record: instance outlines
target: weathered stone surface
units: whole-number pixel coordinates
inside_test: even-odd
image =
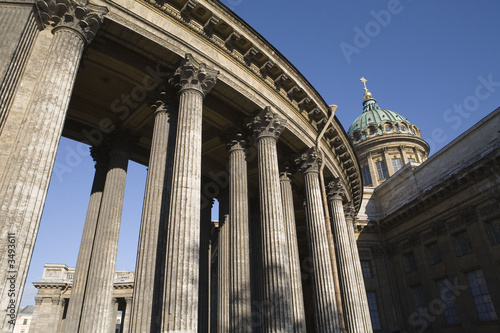
[[[302,285],[302,276],[300,268],[300,262],[296,229],[295,220],[295,212],[293,202],[293,196],[291,182],[287,171],[281,173],[280,180],[281,195],[283,202],[283,211],[286,230],[287,240],[291,282],[292,300],[293,320],[294,325],[293,332],[306,332],[305,312],[304,307]]]
[[[356,271],[356,265],[360,268],[359,259],[356,255],[357,263],[355,262],[347,225],[342,204],[343,197],[345,196],[345,187],[341,180],[337,179],[329,184],[329,199],[330,209],[332,213],[332,228],[335,239],[335,245],[337,254],[339,277],[342,294],[343,308],[344,317],[346,325],[346,329],[350,332],[372,332],[371,323],[367,309],[366,294],[364,290],[364,283]],[[364,316],[368,313],[368,319]],[[357,252],[357,247],[353,250]]]
[[[285,123],[270,107],[266,107],[249,125],[254,131],[258,153],[259,186],[261,214],[262,268],[263,279],[262,292],[262,300],[267,306],[263,308],[264,332],[289,332],[293,330],[292,313],[292,298],[290,286],[290,272],[287,241],[283,216],[283,209],[280,188],[276,141],[284,127]]]
[[[109,155],[108,147],[103,146],[91,148],[91,155],[96,163],[95,168],[96,169],[85,221],[73,282],[71,301],[68,306],[68,309],[63,329],[64,332],[78,332],[86,289],[89,270],[94,244],[99,214],[106,177],[108,171]]]
[[[189,54],[185,58],[171,82],[180,88],[179,95],[179,111],[174,159],[173,163],[171,196],[169,212],[166,257],[166,266],[162,326],[162,332],[197,332],[198,318],[198,298],[199,272],[198,268],[199,258],[201,181],[201,134],[203,99],[215,83],[218,71],[207,69],[204,64],[198,64]]]
[[[163,276],[165,268],[165,249],[164,240],[166,236],[166,230],[168,223],[168,210],[170,203],[170,195],[173,151],[175,143],[175,119],[177,111],[177,105],[169,96],[168,91],[161,91],[157,101],[153,107],[155,116],[152,142],[143,208],[136,266],[136,271],[133,302],[129,312],[132,312],[130,324],[130,332],[136,333],[160,331],[161,317],[161,308],[163,292]]]
[[[230,273],[230,288],[229,293],[230,305],[229,309],[230,325],[230,332],[251,332],[252,328],[250,270],[250,252],[248,198],[247,167],[245,157],[245,141],[241,139],[241,135],[237,135],[228,145],[229,153],[229,235],[230,249],[229,253]]]
[[[312,274],[314,298],[316,330],[320,332],[331,332],[340,333],[340,327],[338,318],[332,267],[326,230],[319,178],[319,165],[321,161],[315,148],[312,148],[299,158],[300,170],[303,174],[304,178],[306,205],[306,212],[307,232],[309,251],[312,261]]]
[[[0,245],[3,249],[9,232],[16,235],[18,248],[16,274],[16,304],[18,304],[22,293],[45,199],[66,112],[79,63],[86,42],[76,30],[68,28],[65,24],[56,25],[53,31],[54,36],[52,41],[36,87],[33,93],[28,107],[30,112],[19,130],[15,146],[7,162],[0,193],[0,210],[1,235]],[[0,263],[0,275],[1,281],[5,281],[8,268],[7,257],[2,257]],[[101,8],[101,12],[97,13],[91,10],[86,13],[93,15],[93,26],[98,29],[102,15],[105,11]],[[0,329],[7,332],[12,328],[4,312],[0,316]],[[4,297],[0,301],[1,308],[7,308],[7,303],[11,299]],[[0,294],[3,295],[8,283],[3,282],[0,286]]]

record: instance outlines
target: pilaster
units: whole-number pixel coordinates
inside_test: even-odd
[[[292,298],[290,285],[291,281],[288,253],[288,246],[286,237],[279,177],[277,149],[277,140],[285,126],[285,121],[279,118],[271,107],[267,107],[248,125],[253,129],[258,153],[258,168],[261,215],[262,269],[263,278],[262,293],[262,303],[268,305],[262,308],[262,316],[264,323],[264,332],[289,332],[293,330],[292,313]]]
[[[130,331],[130,324],[132,308],[133,301],[133,297],[126,297],[125,300],[125,313],[123,317],[123,329],[122,333],[129,333]]]
[[[56,4],[55,0],[37,2],[44,23],[53,25],[53,38],[36,87],[33,92],[28,108],[27,116],[19,130],[15,145],[7,161],[0,192],[0,228],[1,232],[0,249],[6,249],[7,233],[15,234],[17,244],[16,267],[8,269],[6,257],[0,259],[0,295],[6,295],[4,289],[11,285],[6,278],[7,271],[16,271],[15,287],[18,292],[14,300],[4,297],[0,300],[0,307],[6,310],[8,302],[15,301],[17,310],[23,290],[43,207],[68,105],[84,46],[92,40],[102,21],[102,17],[107,11],[104,7],[79,5],[75,2],[69,1],[63,4]],[[9,332],[12,328],[5,311],[0,313],[0,331]]]
[[[325,222],[319,178],[319,167],[321,160],[315,147],[311,148],[298,159],[300,166],[300,170],[304,177],[304,182],[306,202],[306,207],[307,235],[310,255],[312,260],[312,276],[314,296],[315,317],[316,329],[319,332],[336,332],[340,333],[340,328],[336,302],[332,262],[330,256],[329,247]]]
[[[197,332],[198,318],[199,252],[201,181],[201,146],[202,124],[203,98],[215,84],[218,71],[207,69],[205,64],[197,63],[191,55],[187,55],[170,82],[179,89],[179,111],[175,149],[173,164],[171,194],[168,222],[165,277],[164,286],[164,301],[161,332]]]

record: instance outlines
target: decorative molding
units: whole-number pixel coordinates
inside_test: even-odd
[[[215,85],[218,73],[218,70],[208,69],[204,63],[199,63],[193,58],[191,54],[187,54],[181,64],[175,72],[172,78],[169,79],[169,83],[181,91],[192,89],[201,92],[205,97]]]

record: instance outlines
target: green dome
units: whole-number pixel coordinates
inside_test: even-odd
[[[363,141],[369,136],[373,135],[396,134],[416,136],[420,137],[421,136],[420,132],[416,126],[411,124],[407,119],[396,112],[380,108],[374,98],[369,98],[363,101],[363,113],[353,122],[348,131],[348,135],[352,138],[355,136],[354,141]]]

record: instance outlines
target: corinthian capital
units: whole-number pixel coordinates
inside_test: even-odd
[[[334,180],[330,182],[327,186],[327,193],[329,200],[342,200],[343,197],[346,197],[346,190],[344,182],[339,178],[335,178]]]
[[[216,82],[217,76],[219,72],[216,70],[208,69],[204,63],[199,63],[195,61],[191,54],[187,54],[181,64],[175,72],[173,77],[168,81],[173,85],[181,90],[192,89],[200,91],[205,96],[212,89]]]
[[[91,42],[95,36],[103,20],[103,17],[108,11],[106,7],[90,4],[86,1],[82,1],[78,2],[73,0],[40,0],[36,3],[40,11],[40,16],[45,25],[49,25],[54,27],[53,33],[56,29],[65,28],[72,30],[78,34],[84,41],[87,44]]]
[[[248,127],[252,129],[254,133],[256,139],[264,137],[272,137],[277,139],[285,127],[286,120],[282,119],[278,117],[277,113],[272,112],[272,107],[267,106],[251,121],[248,123]]]
[[[298,159],[295,160],[299,167],[299,171],[303,173],[304,174],[312,172],[314,172],[318,173],[321,162],[321,158],[317,151],[316,147],[312,147],[298,158]]]

